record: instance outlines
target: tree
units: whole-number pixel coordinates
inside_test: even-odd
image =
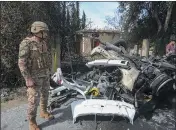
[[[86,26],[86,16],[84,11],[83,10],[82,21],[82,28],[83,30]]]
[[[170,35],[175,33],[175,25],[176,19],[175,21],[174,13],[176,10],[176,6],[175,2],[163,1],[152,2],[150,1],[144,2],[146,1],[141,1],[137,2],[119,2],[120,5],[117,11],[115,16],[110,18],[107,20],[111,25],[116,27],[117,28],[120,23],[122,26],[122,30],[124,38],[133,42],[140,42],[142,39],[147,38],[152,42],[158,43],[160,44],[157,44],[161,47],[156,47],[157,48],[164,51],[163,48],[159,48],[165,46]],[[120,13],[120,19],[118,22],[119,24],[112,24],[116,22],[115,19]]]
[[[67,31],[68,32],[70,32],[70,13],[68,7],[67,8],[67,12],[66,16],[67,18],[66,19]]]
[[[77,22],[78,24],[77,19],[77,11],[75,5],[76,4],[72,4],[71,11],[71,17],[72,21],[71,19],[71,25],[73,29],[73,30],[77,30]]]
[[[79,30],[80,28],[80,18],[79,14],[80,10],[79,6],[79,2],[77,0],[76,5],[76,16],[77,24],[77,28],[75,29]]]

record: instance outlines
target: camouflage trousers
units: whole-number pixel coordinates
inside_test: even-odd
[[[42,111],[46,111],[48,101],[49,91],[50,84],[49,79],[49,77],[36,77],[34,78],[35,84],[35,86],[33,87],[28,88],[27,90],[28,104],[28,108],[27,112],[28,116],[28,119],[31,119],[32,117],[36,117],[37,113],[37,108],[39,105],[40,103],[40,110]]]

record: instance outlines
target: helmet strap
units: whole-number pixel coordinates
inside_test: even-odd
[[[44,38],[44,34],[42,30],[39,35],[38,35],[34,33],[32,34],[40,40],[38,41],[46,41],[46,38]]]

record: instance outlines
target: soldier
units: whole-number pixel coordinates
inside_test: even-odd
[[[46,23],[38,21],[35,21],[31,26],[31,36],[27,37],[20,43],[19,52],[19,56],[18,65],[22,75],[24,77],[26,84],[27,88],[28,104],[28,114],[29,126],[29,130],[40,130],[39,126],[37,125],[36,120],[37,108],[40,101],[40,117],[44,118],[49,120],[54,118],[54,116],[47,112],[47,106],[48,98],[49,92],[48,94],[50,84],[49,83],[49,78],[50,78],[52,62],[51,53],[49,50],[47,43],[49,29]]]
[[[170,39],[170,43],[168,45],[167,43],[166,50],[166,55],[175,54],[176,54],[176,38],[173,34]]]

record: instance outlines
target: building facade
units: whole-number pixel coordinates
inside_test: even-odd
[[[98,44],[99,46],[99,39],[102,42],[110,42],[118,40],[120,37],[120,32],[116,30],[79,30],[81,31],[77,31],[76,36],[76,43],[77,53],[78,53],[84,56],[89,56],[93,48],[97,46]]]

